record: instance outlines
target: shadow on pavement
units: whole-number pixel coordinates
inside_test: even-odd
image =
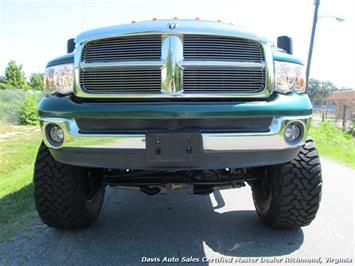
[[[139,263],[144,256],[152,258],[159,257],[191,257],[201,258],[206,256],[206,247],[222,255],[244,257],[262,257],[285,255],[297,250],[303,242],[303,230],[276,230],[266,227],[259,219],[254,210],[231,211],[219,214],[216,209],[223,207],[224,203],[222,196],[218,192],[214,195],[218,205],[213,207],[209,196],[188,195],[185,191],[171,191],[164,195],[148,196],[140,192],[111,189],[108,189],[106,201],[98,221],[88,229],[76,231],[61,231],[39,226],[43,230],[32,228],[33,235],[31,239],[15,245],[16,240],[9,244],[10,253],[16,254],[21,251],[21,257],[17,258],[11,255],[10,261],[29,262],[34,264],[49,263],[57,264],[74,262],[79,264]]]

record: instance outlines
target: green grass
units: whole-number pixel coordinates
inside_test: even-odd
[[[320,156],[334,160],[344,164],[351,167],[355,168],[355,139],[348,133],[344,132],[337,128],[330,122],[322,122],[315,126],[310,129],[310,134],[316,142],[316,146],[319,152]]]
[[[0,242],[6,240],[19,230],[26,227],[31,222],[31,218],[34,214],[34,204],[32,195],[33,185],[32,187],[33,166],[38,147],[40,143],[41,139],[39,127],[33,126],[15,126],[1,125],[0,130],[0,219]]]

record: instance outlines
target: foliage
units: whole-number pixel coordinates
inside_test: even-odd
[[[30,88],[29,84],[27,83],[25,74],[22,70],[22,65],[17,65],[15,61],[11,60],[5,70],[5,74],[4,76],[0,78],[0,89],[21,89],[26,90]]]
[[[307,92],[311,100],[314,105],[322,105],[325,103],[325,99],[333,93],[331,92],[338,90],[337,88],[332,82],[328,81],[322,81],[315,79],[310,79],[308,88]]]
[[[321,155],[344,163],[350,166],[355,167],[355,140],[351,134],[344,132],[336,127],[333,123],[328,121],[319,123],[316,127],[311,128],[310,134],[314,139],[316,143],[318,149]]]
[[[20,90],[12,90],[9,89],[5,90],[0,90],[0,123],[20,124],[21,122],[20,116],[23,118],[28,118],[27,112],[27,108],[32,112],[29,112],[30,117],[33,117],[32,113],[34,112],[34,106],[36,110],[36,107],[41,95],[39,92],[33,92],[29,90],[28,91]],[[28,106],[25,109],[24,105]],[[31,119],[28,120],[31,121]]]
[[[44,84],[43,80],[44,78],[42,73],[32,73],[30,77],[30,81],[29,84],[33,90],[44,91]]]
[[[27,96],[20,110],[19,119],[20,124],[25,125],[34,125],[37,123],[38,119],[37,102],[38,102],[36,98],[29,96]]]
[[[17,90],[5,90],[1,91],[0,89],[0,121],[3,123],[9,123],[18,124],[19,122],[18,120],[20,112],[21,107],[25,99],[25,91]]]

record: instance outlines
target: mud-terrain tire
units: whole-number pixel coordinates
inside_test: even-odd
[[[296,158],[289,162],[280,165],[268,167],[265,171],[264,175],[259,181],[252,184],[253,198],[257,213],[266,224],[275,228],[284,228],[288,229],[297,228],[308,225],[313,221],[319,208],[321,197],[321,190],[322,182],[320,161],[313,141],[308,139],[298,154]]]
[[[41,143],[35,163],[34,176],[34,198],[36,207],[40,217],[44,223],[51,227],[62,229],[78,229],[90,226],[96,219],[100,211],[104,199],[105,189],[97,170],[79,167],[63,164],[55,160],[44,143]]]

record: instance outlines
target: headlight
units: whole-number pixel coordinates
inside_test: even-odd
[[[292,63],[282,62],[275,61],[275,75],[276,91],[283,93],[287,93],[293,91],[299,93],[303,93],[305,90],[305,76],[304,67],[301,65]]]
[[[46,69],[44,77],[44,83],[45,91],[49,94],[59,93],[62,94],[68,94],[72,92],[73,92],[74,83],[73,64],[64,64],[60,65],[53,66],[46,68]]]

